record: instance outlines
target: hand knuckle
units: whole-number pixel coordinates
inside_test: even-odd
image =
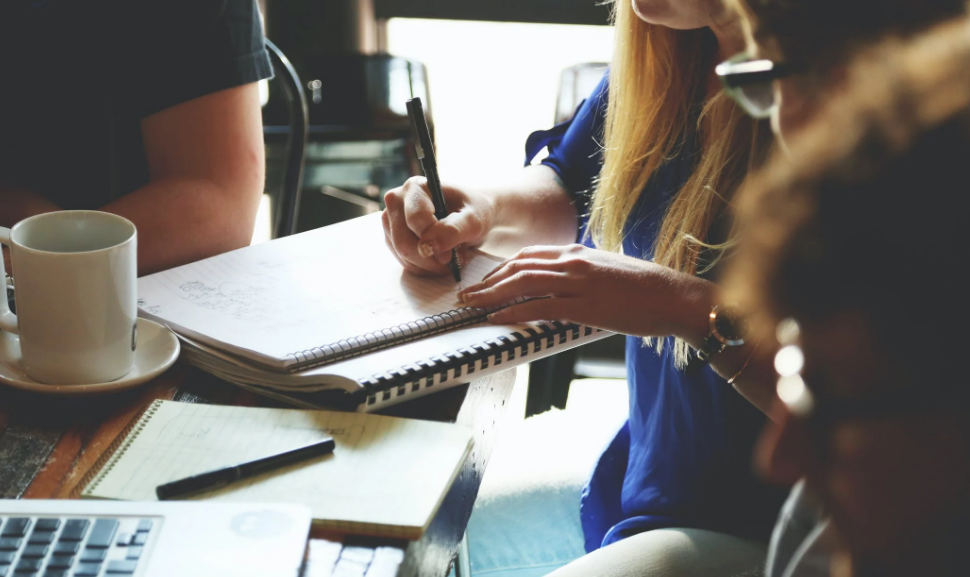
[[[532,270],[525,270],[518,273],[517,274],[521,280],[527,283],[532,283],[540,280],[542,276],[540,272]]]
[[[573,273],[585,273],[590,271],[591,267],[591,263],[586,259],[575,257],[565,260],[565,271]]]
[[[425,177],[421,176],[412,176],[406,181],[404,185],[404,189],[409,190],[417,189],[422,190],[427,187],[427,181]]]
[[[384,198],[385,205],[391,205],[399,202],[403,191],[401,188],[398,188],[389,190],[385,193]]]

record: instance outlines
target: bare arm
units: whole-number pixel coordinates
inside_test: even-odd
[[[523,247],[538,244],[564,244],[576,241],[578,217],[570,197],[552,169],[542,165],[528,167],[500,185],[479,188],[473,187],[442,186],[451,215],[437,222],[426,180],[420,176],[410,179],[401,187],[385,194],[384,228],[389,247],[409,271],[421,274],[446,274],[451,249],[455,247],[481,247],[491,252],[510,254]]]
[[[748,343],[739,347],[728,347],[711,358],[711,367],[723,378],[729,380],[736,377],[733,383],[735,389],[758,409],[769,415],[776,396],[775,389],[775,375],[773,365],[773,355],[775,351],[772,343]],[[697,351],[710,333],[709,314],[715,303],[722,302],[715,284],[694,277],[685,282],[694,288],[683,291],[684,303],[677,312],[678,321],[677,326],[672,332],[682,338]]]
[[[679,337],[698,350],[710,333],[709,315],[714,305],[722,300],[717,285],[707,280],[633,257],[572,244],[565,246],[535,246],[524,248],[487,275],[481,283],[463,289],[458,295],[466,305],[484,308],[506,304],[519,297],[541,297],[505,307],[489,315],[489,321],[500,324],[510,324],[547,319],[555,319],[589,325],[629,335],[645,337]],[[753,358],[754,344],[728,348],[711,358],[712,369],[727,380],[741,373],[733,383],[736,389],[759,409],[767,413],[774,399],[774,380],[770,364],[771,346],[766,343]]]
[[[139,236],[139,274],[144,275],[245,246],[250,243],[260,196],[264,183],[264,153],[261,114],[256,83],[203,96],[161,111],[142,120],[141,124],[150,177],[147,185],[105,206],[103,210],[121,215],[135,223]]]
[[[139,275],[147,274],[245,246],[250,243],[260,196],[264,183],[264,155],[261,114],[256,83],[203,96],[161,111],[142,120],[141,124],[150,177],[148,184],[101,208],[125,217],[136,225],[139,237],[138,252]],[[27,217],[61,208],[34,192],[18,187],[0,185],[0,225],[10,226]]]
[[[10,185],[0,184],[0,226],[11,227],[18,222],[28,217],[43,213],[61,210],[60,207],[39,194],[21,187]]]
[[[502,247],[504,253],[528,246],[540,244],[561,245],[576,242],[579,221],[577,213],[571,199],[557,173],[546,165],[536,165],[525,169],[505,187],[496,187],[481,193],[490,197],[495,208],[492,226],[485,241],[490,246]]]

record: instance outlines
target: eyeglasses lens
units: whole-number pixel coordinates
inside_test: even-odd
[[[735,88],[735,97],[738,103],[744,108],[747,113],[756,118],[761,119],[770,117],[775,104],[775,97],[772,84],[770,82],[762,84],[756,84]]]

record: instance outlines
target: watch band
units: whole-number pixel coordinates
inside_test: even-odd
[[[703,342],[701,348],[696,351],[694,355],[690,357],[684,372],[690,375],[696,374],[702,368],[707,365],[712,357],[723,350],[726,345],[717,339],[715,335],[711,334]]]
[[[711,358],[722,351],[728,346],[744,345],[743,330],[743,320],[736,309],[717,304],[712,309],[709,315],[711,331],[695,354],[689,359],[684,372],[688,374],[695,374],[704,366],[708,364]]]

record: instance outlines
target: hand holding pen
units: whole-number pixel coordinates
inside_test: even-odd
[[[415,149],[427,181],[435,211],[435,216],[439,221],[447,217],[449,213],[439,179],[433,145],[420,98],[411,98],[406,104],[415,139]],[[452,248],[448,266],[456,282],[460,282],[461,278],[458,257],[456,249]],[[426,258],[430,256],[429,254],[421,254]],[[426,250],[419,246],[419,251]]]

